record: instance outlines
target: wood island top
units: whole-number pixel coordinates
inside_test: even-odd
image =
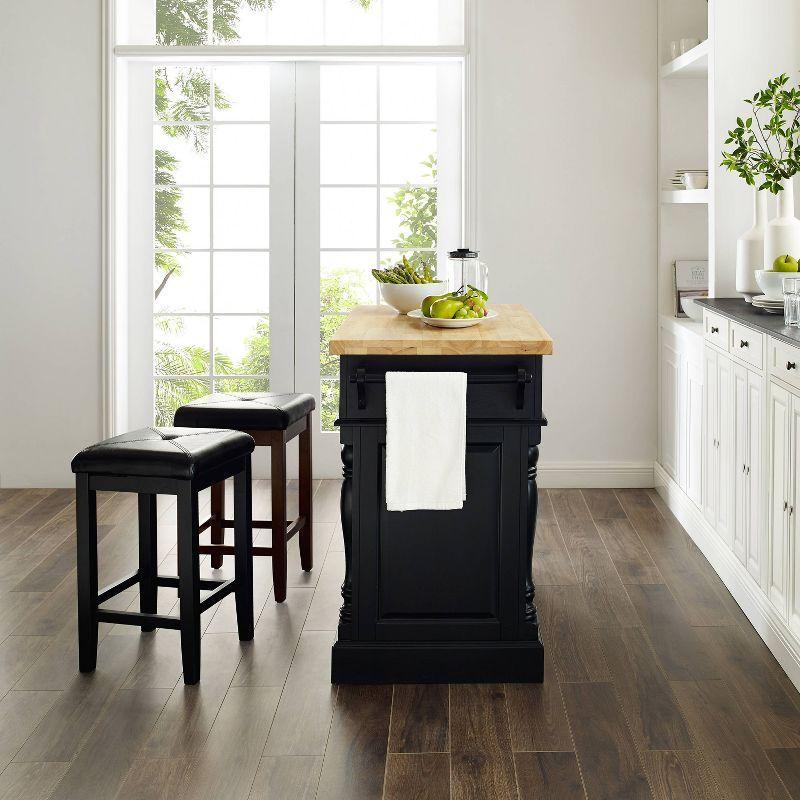
[[[386,306],[359,306],[353,309],[330,341],[329,352],[336,355],[548,355],[553,353],[553,341],[541,325],[521,304],[491,304],[490,308],[499,316],[468,328],[452,329],[430,327],[420,320],[399,314],[393,309]]]

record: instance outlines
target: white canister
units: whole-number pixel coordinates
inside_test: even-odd
[[[767,192],[753,188],[754,204],[754,225],[737,240],[736,281],[736,291],[740,293],[747,299],[761,292],[755,280],[755,271],[765,268],[764,264],[765,246],[764,247],[765,233],[768,220],[768,201]]]
[[[789,255],[796,258],[800,255],[800,221],[795,216],[793,179],[787,179],[783,181],[783,189],[778,196],[778,209],[777,216],[767,224],[765,233],[764,250],[764,269],[771,270],[776,259],[782,255]]]

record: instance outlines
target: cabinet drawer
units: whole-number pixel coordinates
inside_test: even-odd
[[[704,310],[704,333],[706,340],[713,343],[717,346],[726,351],[728,350],[729,334],[729,323],[728,319],[707,310]]]
[[[730,322],[730,353],[747,362],[758,369],[763,369],[763,349],[764,339],[763,335],[736,322]]]
[[[769,353],[770,369],[771,375],[795,387],[800,389],[800,349],[771,338]]]

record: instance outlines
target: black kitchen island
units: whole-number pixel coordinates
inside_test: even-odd
[[[542,682],[545,656],[539,633],[532,575],[532,558],[537,509],[537,464],[544,420],[541,405],[543,355],[552,354],[552,339],[521,305],[494,305],[499,317],[468,329],[435,329],[386,307],[364,306],[354,309],[330,342],[330,352],[340,356],[340,397],[339,420],[344,478],[341,503],[346,569],[337,641],[333,646],[332,681],[338,683]],[[466,499],[462,510],[388,512],[385,500],[385,373],[389,371],[458,371],[467,373]]]

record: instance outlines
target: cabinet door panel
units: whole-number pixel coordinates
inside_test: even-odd
[[[788,550],[791,567],[790,573],[792,590],[790,601],[790,626],[796,633],[800,633],[800,547],[797,541],[797,536],[800,532],[800,527],[797,522],[798,512],[798,501],[800,501],[800,471],[797,464],[797,455],[800,451],[800,397],[790,395],[790,418],[789,422],[790,430],[789,438],[788,487],[787,498],[789,506],[787,517],[787,528]]]
[[[717,439],[719,427],[718,421],[719,399],[718,385],[717,352],[707,347],[704,350],[704,377],[705,389],[704,412],[705,425],[704,436],[704,462],[703,467],[704,473],[703,488],[704,498],[703,502],[705,516],[712,525],[716,525],[716,513],[718,476]]]
[[[472,640],[498,640],[517,626],[524,576],[518,575],[519,517],[522,484],[509,476],[520,475],[520,436],[517,428],[468,425],[466,463],[467,496],[462,510],[387,512],[385,498],[385,428],[379,425],[362,432],[363,469],[372,476],[373,492],[363,492],[359,500],[362,510],[362,567],[365,572],[361,579],[364,624],[374,626],[368,637],[379,641]],[[520,602],[508,604],[507,597]]]
[[[688,495],[698,507],[702,506],[702,470],[704,439],[703,426],[703,371],[702,360],[694,360],[690,359],[687,364],[686,375],[686,451],[685,490]]]
[[[733,368],[733,392],[732,396],[733,438],[732,444],[733,462],[733,506],[734,510],[732,531],[733,551],[742,564],[746,564],[745,544],[747,536],[748,517],[747,510],[747,470],[749,440],[748,433],[748,374],[746,369],[737,363]]]
[[[764,584],[763,570],[766,539],[764,529],[763,499],[764,495],[762,460],[764,420],[764,405],[763,378],[748,371],[748,410],[747,485],[747,569],[762,588]]]
[[[718,403],[719,413],[718,454],[716,523],[716,530],[720,537],[731,547],[733,543],[733,491],[734,471],[733,448],[734,414],[732,375],[732,366],[730,358],[718,354]]]
[[[789,455],[789,395],[785,390],[775,384],[770,384],[769,414],[770,432],[769,462],[771,471],[769,528],[770,544],[769,596],[772,603],[783,619],[787,619],[787,583],[788,563],[787,554],[788,546],[787,513],[784,506],[787,498]]]
[[[674,337],[666,331],[662,331],[661,358],[661,401],[660,460],[663,468],[679,483],[679,468],[678,419],[680,399],[679,389],[680,385],[680,359]]]

